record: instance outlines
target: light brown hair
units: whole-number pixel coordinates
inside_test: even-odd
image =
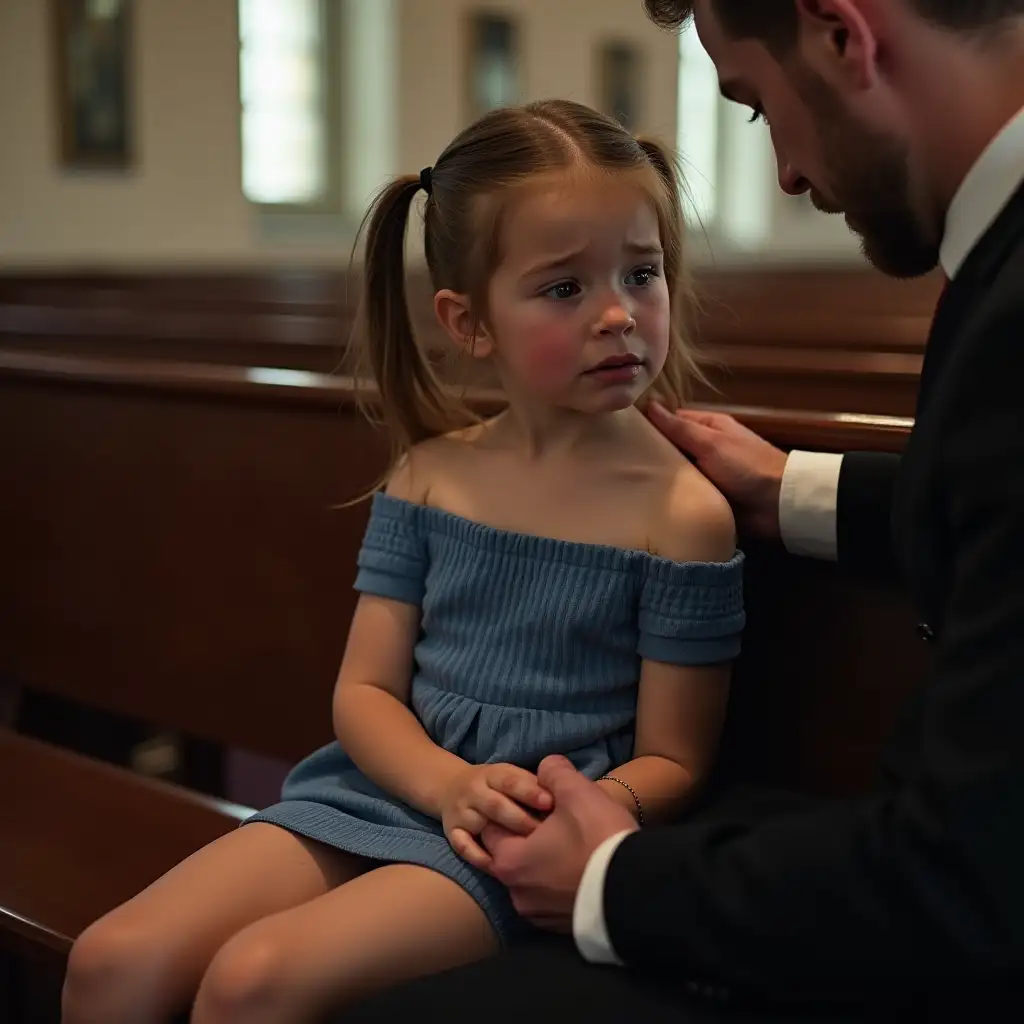
[[[692,293],[684,259],[684,225],[680,178],[671,155],[655,141],[637,140],[616,121],[582,105],[567,101],[548,101],[490,112],[456,137],[434,164],[424,214],[425,257],[433,290],[449,289],[468,296],[477,324],[486,323],[488,283],[501,258],[500,245],[503,193],[537,174],[562,170],[605,173],[633,173],[646,181],[659,221],[665,276],[670,295],[672,339],[667,364],[650,391],[672,407],[683,402],[690,382],[701,374],[687,323]],[[419,174],[397,178],[381,190],[368,213],[361,320],[353,342],[363,357],[377,390],[370,404],[389,430],[396,460],[418,442],[463,427],[476,420],[461,395],[444,385],[414,334],[408,305],[404,256],[409,215],[421,183]]]

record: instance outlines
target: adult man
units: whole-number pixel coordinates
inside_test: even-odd
[[[644,1020],[668,1019],[679,995],[624,981],[627,970],[587,966],[583,959],[682,978],[711,995],[744,991],[763,996],[890,995],[1024,986],[1024,567],[1024,404],[1014,372],[1024,340],[1024,0],[646,0],[650,14],[668,27],[693,18],[727,96],[767,118],[778,157],[780,186],[792,194],[809,191],[818,209],[844,213],[872,262],[896,277],[922,274],[940,264],[948,280],[930,336],[914,433],[904,457],[783,455],[727,418],[653,412],[654,421],[724,490],[747,529],[781,536],[792,552],[870,565],[907,583],[935,652],[935,674],[887,752],[883,788],[862,800],[790,804],[777,813],[751,807],[726,817],[638,831],[616,814],[596,788],[557,759],[541,766],[542,781],[555,795],[555,811],[529,839],[485,834],[497,867],[526,915],[573,931],[579,955],[530,949],[404,990],[345,1019],[385,1019],[406,1000],[430,1018],[432,1007],[471,999],[475,1015],[541,1013],[557,998],[576,1008],[574,1019],[618,1020],[631,1008]]]

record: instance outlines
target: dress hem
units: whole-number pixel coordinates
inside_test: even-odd
[[[503,947],[509,946],[514,939],[513,930],[501,918],[500,912],[476,877],[473,869],[458,858],[445,837],[393,826],[380,826],[328,808],[311,801],[292,800],[282,802],[250,816],[239,826],[259,822],[271,824],[338,850],[374,861],[379,864],[406,863],[432,870],[450,879],[468,893],[482,909]]]

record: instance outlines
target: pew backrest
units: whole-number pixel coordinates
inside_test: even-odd
[[[339,507],[374,481],[386,462],[386,439],[355,409],[351,381],[295,371],[138,362],[8,352],[0,356],[0,494],[0,613],[0,678],[212,741],[294,762],[331,736],[330,698],[355,599],[352,583],[368,506]],[[840,579],[833,568],[763,550],[749,552],[747,584],[750,627],[737,674],[736,721],[746,739],[731,749],[734,772],[838,792],[861,788],[893,715],[924,669],[910,609],[899,596]],[[841,451],[854,446],[898,450],[909,423],[896,419],[747,410],[739,414],[778,443]]]

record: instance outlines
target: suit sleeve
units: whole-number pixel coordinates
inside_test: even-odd
[[[846,570],[887,583],[896,583],[899,577],[892,536],[892,524],[895,487],[900,465],[900,456],[886,453],[852,452],[843,457],[838,486],[836,532],[839,564]]]
[[[994,344],[1000,355],[959,387],[943,448],[941,515],[953,553],[933,676],[917,719],[920,751],[914,773],[871,797],[816,803],[776,818],[735,815],[729,821],[642,830],[624,839],[609,863],[604,893],[605,918],[612,946],[627,966],[652,965],[763,995],[860,995],[950,984],[994,986],[1024,975],[1024,450],[1024,407],[1007,367],[1018,347],[1019,317]],[[846,558],[866,557],[881,540],[893,473],[890,460],[851,461],[846,482],[846,514],[858,520],[846,535]]]

